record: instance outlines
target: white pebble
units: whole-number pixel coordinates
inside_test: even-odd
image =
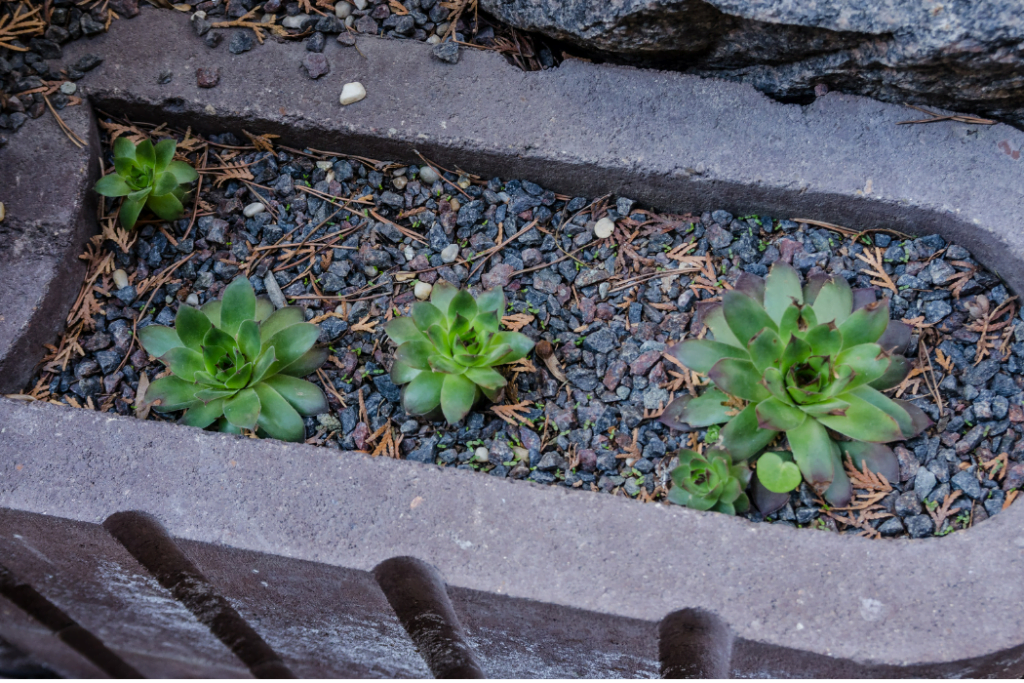
[[[441,42],[441,38],[434,33],[427,38],[426,42],[431,45],[437,44]]]
[[[345,26],[348,28],[353,28],[355,19],[354,15],[349,15],[351,16],[346,17],[344,21]]]
[[[292,16],[287,16],[281,21],[281,25],[286,28],[300,29],[305,22],[305,21],[309,19],[309,14],[300,14]]]
[[[345,19],[351,15],[353,7],[349,2],[343,0],[336,3],[335,8],[335,13],[338,18]]]
[[[355,7],[360,10],[365,10],[368,5],[368,0],[353,0]]]
[[[599,284],[599,290],[598,288],[599,295],[602,300],[606,300],[609,294],[611,285],[607,282],[603,282]]]
[[[255,202],[248,205],[242,210],[245,217],[250,218],[264,212],[266,208],[262,202]]]
[[[197,10],[192,16],[193,21],[196,18],[205,19],[207,18],[207,14],[206,12],[202,10]]]
[[[197,308],[199,305],[199,299],[196,293],[193,292],[188,295],[185,301],[186,304],[192,307]]]
[[[120,290],[128,286],[129,282],[127,274],[123,269],[117,269],[112,274],[112,278],[114,282],[116,289]]]
[[[419,178],[422,183],[431,186],[440,179],[439,175],[431,166],[422,166],[419,170]]]
[[[428,299],[432,291],[432,285],[425,282],[417,282],[414,288],[414,293],[417,299],[423,301]]]
[[[408,245],[403,249],[403,254],[406,260],[406,261],[410,261],[416,256],[414,248],[410,245]]]
[[[615,225],[614,221],[607,217],[604,217],[597,222],[594,228],[594,233],[597,238],[602,239],[610,237],[613,233]]]
[[[450,244],[441,251],[441,258],[444,263],[452,263],[457,259],[459,252],[459,248],[457,244]]]
[[[392,182],[395,188],[400,191],[405,189],[407,185],[408,181],[404,176],[398,176],[394,177]]]
[[[392,175],[397,177],[400,176],[405,176],[408,170],[407,166],[406,167],[398,168],[392,171]]]
[[[267,13],[269,14],[264,14],[259,23],[270,24],[276,22],[276,14]]]
[[[476,448],[474,453],[475,461],[480,462],[489,462],[489,449],[483,446],[481,446]]]
[[[362,84],[358,82],[352,82],[344,85],[340,98],[341,105],[348,105],[359,101],[365,98],[366,94],[366,90]]]
[[[329,161],[317,161],[316,164],[317,168],[326,171],[332,170],[333,166],[333,163]]]
[[[60,87],[60,92],[66,95],[74,95],[77,90],[77,86],[76,83],[68,81],[63,83]]]

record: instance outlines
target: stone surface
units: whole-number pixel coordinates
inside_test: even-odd
[[[420,164],[413,149],[445,166],[469,168],[484,176],[523,177],[570,196],[599,196],[613,187],[637,202],[671,211],[714,210],[727,205],[735,215],[807,216],[823,221],[921,234],[935,232],[961,246],[1020,290],[1024,273],[1014,262],[1024,254],[1024,237],[1017,228],[1017,217],[1024,212],[1024,165],[1011,154],[1024,146],[1024,133],[1002,125],[978,127],[946,122],[921,126],[894,126],[909,115],[903,107],[832,93],[804,107],[774,103],[744,84],[567,60],[558,69],[525,73],[508,66],[498,53],[466,50],[454,66],[431,58],[431,45],[360,37],[360,51],[332,50],[332,77],[313,81],[295,77],[295,54],[288,45],[270,41],[240,58],[207,49],[191,30],[187,16],[144,11],[130,22],[115,22],[107,34],[63,46],[67,62],[111,44],[104,67],[79,88],[98,106],[144,117],[168,97],[156,77],[180,64],[179,53],[192,53],[209,67],[222,66],[223,78],[246,88],[201,90],[188,82],[180,85],[166,117],[172,125],[210,128],[227,125],[281,132],[290,125],[293,144],[319,145],[342,130],[359,140],[363,153]],[[338,107],[339,84],[359,79],[374,96],[354,107]],[[618,131],[598,147],[592,142],[595,125]],[[448,116],[423,105],[422,91],[430,94]],[[288,98],[303,102],[302,110],[279,110]],[[593,98],[596,91],[620,93],[618,98]],[[906,149],[914,149],[914,165],[906,164]],[[519,96],[526,89],[533,94],[524,103]],[[622,97],[637,104],[623,110]],[[478,112],[474,117],[453,115],[462,111]],[[736,148],[751,149],[747,155],[734,155]],[[458,84],[474,82],[472,93]]]
[[[516,27],[572,42],[585,52],[597,52],[695,74],[745,82],[776,98],[809,100],[829,90],[861,94],[896,103],[912,102],[995,116],[1019,126],[1024,125],[1024,19],[1012,0],[986,0],[966,4],[930,3],[926,9],[918,3],[901,0],[867,8],[851,0],[821,0],[809,4],[787,0],[703,0],[683,3],[675,0],[482,0],[481,7]],[[905,119],[923,118],[922,114],[908,110]]]
[[[68,107],[61,113],[65,123],[90,144],[82,151],[71,145],[50,116],[38,121],[12,138],[0,151],[0,166],[5,185],[3,194],[6,216],[0,227],[0,394],[20,392],[32,373],[33,367],[46,352],[42,345],[55,340],[77,295],[85,270],[79,257],[89,237],[95,233],[95,199],[87,191],[97,179],[98,167],[93,161],[99,149],[93,116],[87,107]],[[42,168],[47,168],[48,180],[44,184],[35,179]]]
[[[714,611],[735,634],[730,667],[733,676],[940,676],[1018,675],[1024,668],[1024,618],[1016,603],[989,589],[993,585],[1012,585],[1024,570],[1024,506],[1012,506],[979,527],[941,539],[879,542],[747,521],[673,506],[641,505],[627,499],[480,476],[475,473],[264,440],[255,441],[161,423],[0,399],[0,422],[6,426],[0,445],[0,506],[95,523],[118,510],[143,509],[156,516],[195,558],[199,544],[227,546],[251,554],[252,560],[219,559],[226,582],[248,582],[254,592],[259,581],[288,598],[292,624],[321,623],[301,610],[319,602],[301,600],[301,579],[285,590],[286,569],[276,580],[238,575],[265,568],[254,562],[306,562],[326,576],[359,576],[391,557],[417,557],[437,567],[453,595],[463,595],[475,606],[463,608],[469,641],[502,643],[502,622],[509,621],[528,643],[538,638],[542,648],[528,657],[530,676],[654,675],[658,672],[657,633],[661,622],[683,607]],[[638,591],[630,584],[638,563],[666,568]],[[678,554],[679,534],[704,551],[692,557]],[[90,477],[87,496],[68,480],[69,471]],[[632,542],[607,553],[607,538],[628,537]],[[267,600],[255,595],[251,613],[267,615]],[[908,528],[927,527],[931,518],[921,515],[907,519]],[[956,631],[936,631],[935,624],[954,619]],[[509,527],[510,514],[529,522]],[[736,585],[745,587],[745,599],[736,601]],[[559,534],[537,534],[540,528],[559,528]],[[490,656],[512,660],[495,646]],[[922,586],[946,586],[949,590],[921,590]],[[120,464],[129,452],[133,468]],[[78,454],[91,453],[87,467]]]

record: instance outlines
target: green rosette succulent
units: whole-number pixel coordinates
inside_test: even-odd
[[[465,416],[482,396],[495,401],[507,380],[493,368],[524,358],[532,349],[535,343],[520,332],[500,331],[501,318],[505,308],[505,296],[500,288],[487,291],[476,297],[441,280],[432,290],[430,301],[413,303],[411,315],[393,319],[385,327],[386,334],[398,346],[389,378],[397,385],[405,385],[402,391],[403,408],[409,415],[421,416],[434,414],[439,407],[448,424],[455,424]]]
[[[256,430],[258,435],[296,442],[305,440],[303,417],[327,412],[328,407],[324,394],[316,385],[301,378],[311,374],[327,360],[328,350],[314,346],[319,336],[319,326],[306,322],[301,308],[292,306],[276,310],[268,300],[256,298],[251,284],[244,278],[238,278],[225,289],[221,300],[211,301],[198,310],[186,305],[179,306],[174,327],[149,325],[138,332],[139,340],[146,351],[157,358],[171,371],[171,375],[155,380],[148,388],[145,398],[158,413],[185,410],[181,424],[204,428],[217,422],[220,431],[238,433],[242,430]]]
[[[685,341],[670,350],[686,367],[707,374],[714,385],[697,398],[686,396],[670,404],[661,419],[668,426],[685,430],[722,424],[719,446],[739,461],[752,458],[782,433],[786,434],[795,466],[813,490],[838,506],[850,500],[852,490],[840,458],[846,454],[859,469],[863,464],[893,480],[898,474],[898,463],[887,443],[914,437],[932,423],[922,411],[910,403],[889,398],[882,391],[899,385],[911,368],[902,353],[910,339],[909,326],[889,319],[889,300],[876,301],[875,289],[852,290],[844,277],[812,277],[801,287],[799,273],[790,265],[776,262],[766,279],[744,273],[733,290],[723,292],[722,303],[704,311],[703,318],[714,339]],[[787,463],[777,456],[757,462],[758,480],[765,486],[793,490],[800,482],[789,473],[778,471]]]
[[[680,464],[669,473],[674,485],[669,491],[667,497],[670,502],[703,511],[710,510],[732,515],[746,512],[751,505],[745,491],[751,477],[751,471],[744,462],[733,464],[730,454],[719,449],[711,449],[705,456],[690,450],[681,450],[678,455]]]
[[[186,186],[198,178],[198,172],[187,163],[173,160],[177,142],[173,139],[164,139],[154,146],[148,139],[136,145],[126,138],[120,136],[114,143],[114,173],[102,177],[93,188],[99,195],[110,197],[125,197],[119,211],[120,221],[128,230],[134,226],[143,208],[147,208],[163,220],[177,220],[184,212],[182,201],[187,193]]]

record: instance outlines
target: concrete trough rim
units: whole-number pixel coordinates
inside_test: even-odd
[[[842,538],[662,505],[644,506],[627,501],[405,462],[385,462],[267,441],[257,443],[150,422],[0,399],[0,506],[96,523],[121,510],[142,509],[159,517],[174,537],[368,570],[393,556],[412,555],[438,566],[449,585],[654,622],[681,608],[705,608],[725,620],[737,638],[768,663],[747,662],[734,673],[782,675],[787,669],[810,675],[1020,675],[1024,669],[1024,617],[991,588],[1012,585],[1024,576],[1024,506],[1016,505],[968,532],[918,541]],[[654,159],[617,159],[605,149],[588,157],[575,137],[568,153],[546,129],[510,150],[507,138],[467,123],[428,137],[371,125],[401,103],[401,86],[384,83],[388,65],[417,70],[434,86],[458,74],[479,84],[522,84],[539,97],[554,88],[598,89],[635,81],[634,87],[702,93],[708,105],[692,105],[702,132],[737,119],[721,118],[722,100],[783,126],[777,134],[795,143],[819,141],[847,164],[857,141],[836,141],[821,112],[845,111],[864,136],[899,115],[900,108],[854,97],[832,96],[809,108],[773,103],[745,86],[620,67],[573,64],[536,75],[514,71],[494,54],[468,52],[456,69],[430,62],[426,46],[360,38],[371,65],[359,65],[359,56],[337,50],[329,55],[343,74],[363,69],[368,91],[383,98],[376,109],[344,111],[348,121],[326,123],[315,114],[328,111],[322,101],[309,102],[309,116],[276,112],[258,98],[233,108],[220,104],[229,94],[183,86],[184,97],[169,97],[154,86],[167,40],[203,48],[180,15],[150,11],[99,39],[128,41],[82,89],[96,106],[222,129],[259,124],[261,132],[293,132],[293,139],[331,134],[341,143],[411,161],[410,150],[427,145],[472,172],[474,158],[487,173],[505,163],[556,189],[583,193],[596,182],[664,209],[681,208],[694,198],[752,212],[772,197],[769,210],[810,207],[825,201],[814,216],[837,221],[848,215],[870,228],[890,218],[918,232],[954,232],[972,252],[992,236],[986,251],[1019,268],[1003,275],[1021,292],[1024,241],[1014,230],[1024,196],[1000,189],[1024,186],[1024,171],[992,153],[1003,138],[1020,148],[1024,134],[1001,125],[974,133],[971,140],[944,123],[897,140],[961,145],[957,159],[928,156],[926,172],[946,174],[959,163],[976,172],[956,196],[982,195],[959,212],[932,190],[888,200],[869,200],[849,180],[824,177],[800,186],[798,177],[729,177],[728,158],[701,169],[690,148]],[[352,485],[353,473],[393,494],[394,500],[371,501],[368,514],[355,526],[339,502],[325,526],[297,530],[287,516],[301,507],[286,490],[266,490],[261,482],[293,482],[309,491],[334,483],[336,499],[366,507],[365,495]],[[572,554],[545,536],[516,531],[516,542],[495,541],[493,531],[508,524],[496,501],[517,500],[533,512],[535,524],[557,538],[603,547],[608,537],[591,520],[639,540],[629,550],[607,549],[599,563],[586,562],[582,547]],[[281,74],[223,53],[203,53],[205,60],[240,70],[257,88]],[[503,553],[510,544],[544,584],[525,579],[497,582],[487,568],[513,566]],[[409,505],[418,496],[432,502],[457,488],[469,507],[470,519],[451,519],[445,509]],[[625,596],[618,582],[637,573],[664,577],[660,592]],[[83,447],[92,472],[88,490],[66,479]],[[780,572],[791,585],[775,594],[758,574]],[[601,178],[539,179],[584,167]],[[290,58],[289,47],[268,43],[266,60]],[[149,469],[129,468],[123,454],[132,448]],[[685,537],[701,549],[693,557],[677,544]],[[417,106],[448,111],[452,103],[432,100]],[[761,559],[757,568],[743,566],[752,546]],[[308,477],[295,479],[295,463],[310,464]],[[225,502],[221,515],[207,506],[219,497]],[[90,48],[80,42],[67,47],[72,56]],[[524,108],[521,121],[538,116],[538,108]],[[319,98],[329,86],[306,84]],[[167,459],[160,443],[177,444]],[[250,499],[265,494],[277,507]],[[128,65],[139,72],[124,85]],[[793,565],[808,573],[799,582]],[[246,491],[243,506],[232,496]],[[863,576],[877,570],[876,584]]]

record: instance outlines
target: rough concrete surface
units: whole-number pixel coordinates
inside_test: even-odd
[[[55,634],[30,617],[25,612],[0,595],[0,637],[39,662],[45,662],[46,667],[64,678],[101,679],[108,677],[106,673],[63,641]]]
[[[895,125],[920,113],[861,97],[831,94],[803,107],[773,102],[749,86],[670,73],[568,61],[559,68],[540,72],[520,72],[494,53],[465,49],[457,66],[433,60],[428,44],[359,37],[359,52],[330,42],[324,53],[331,64],[331,74],[312,82],[299,74],[303,50],[270,41],[242,55],[207,48],[190,30],[187,16],[169,12],[145,12],[130,22],[115,22],[108,34],[65,47],[68,60],[99,49],[107,55],[103,66],[80,83],[82,92],[106,111],[208,131],[236,130],[279,134],[293,144],[416,163],[415,149],[437,162],[484,175],[527,178],[562,193],[597,196],[611,191],[665,210],[727,209],[736,213],[819,219],[856,229],[891,228],[917,234],[937,232],[963,246],[1020,291],[1024,291],[1024,236],[1018,222],[1024,211],[1024,133],[1005,125],[971,126],[950,122],[912,126]],[[369,93],[364,101],[343,107],[337,101],[343,85],[359,80]],[[222,69],[219,87],[200,90],[194,76],[198,67]],[[158,76],[167,70],[175,74],[170,84],[160,85]]]
[[[968,3],[951,3],[932,0],[887,0],[869,3],[847,0],[481,0],[481,8],[517,28],[574,43],[582,52],[659,64],[689,73],[749,83],[776,98],[813,98],[816,85],[902,104],[906,101],[998,116],[1024,126],[1024,70],[1021,58],[1024,41],[1024,19],[1016,0],[978,0]]]
[[[734,635],[732,674],[750,676],[1020,675],[1024,670],[1024,614],[1006,592],[1024,578],[1024,506],[1015,506],[969,531],[929,540],[880,542],[749,522],[717,514],[503,480],[409,462],[342,455],[313,447],[235,438],[194,429],[53,406],[0,401],[0,506],[97,524],[117,510],[145,509],[157,517],[175,538],[365,572],[390,558],[409,555],[434,565],[444,578],[471,643],[486,625],[528,623],[547,610],[589,625],[588,649],[565,648],[557,671],[593,671],[595,657],[634,658],[633,671],[652,671],[660,620],[679,609],[700,609],[719,616]],[[460,595],[484,592],[489,616]],[[533,645],[525,639],[511,641],[516,647],[554,649],[556,645]],[[276,648],[275,639],[257,619],[253,625]],[[298,604],[295,622],[306,621]]]
[[[66,108],[61,116],[68,126],[90,144],[80,150],[60,130],[52,116],[33,121],[0,150],[0,201],[5,203],[6,217],[0,224],[0,394],[20,391],[30,378],[35,365],[45,353],[42,344],[54,342],[62,329],[85,272],[84,263],[77,257],[83,252],[86,241],[95,231],[95,200],[87,191],[98,177],[98,138],[92,131],[95,124],[88,106]]]

